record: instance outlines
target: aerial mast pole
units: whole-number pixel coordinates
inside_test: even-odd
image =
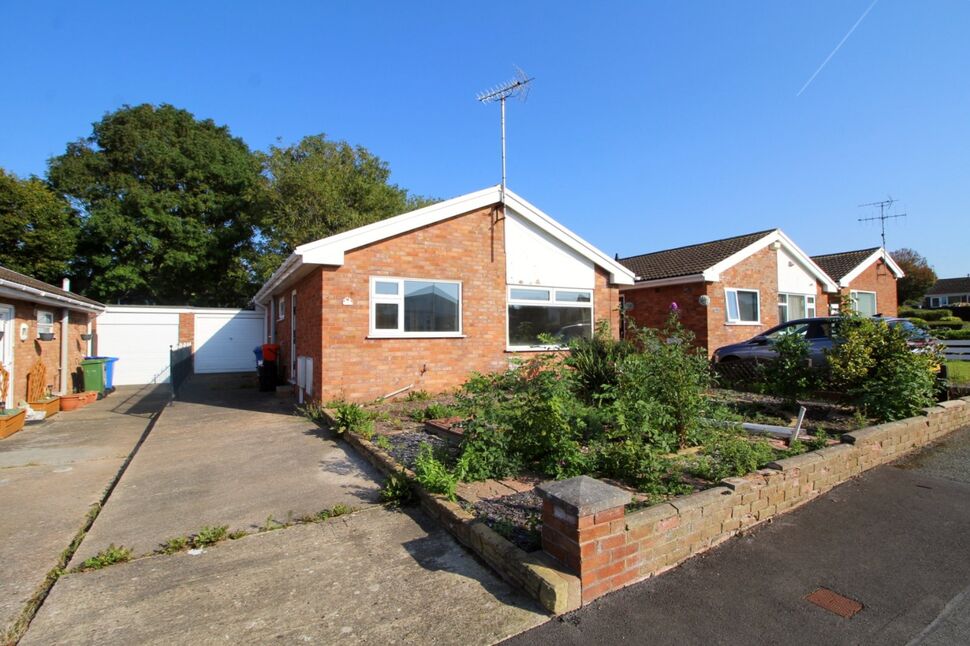
[[[490,89],[477,95],[476,99],[482,103],[489,103],[497,101],[500,103],[501,147],[501,174],[500,197],[503,208],[503,216],[505,215],[506,199],[506,131],[505,127],[506,119],[506,99],[513,96],[521,96],[525,98],[528,93],[528,84],[535,79],[528,77],[521,69],[517,68],[516,77],[506,83]]]

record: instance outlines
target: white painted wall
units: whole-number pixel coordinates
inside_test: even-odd
[[[252,350],[263,343],[265,316],[261,311],[229,310],[225,312],[195,313],[194,369],[196,373],[221,373],[255,371],[255,356]]]
[[[780,293],[812,294],[817,294],[817,283],[813,275],[782,247],[777,251],[778,283]]]
[[[169,382],[170,346],[178,344],[179,315],[176,309],[108,307],[97,319],[97,347],[100,356],[112,356],[120,358],[114,365],[114,386]]]
[[[507,278],[509,284],[533,285],[557,287],[595,288],[595,273],[594,264],[509,209],[505,223]]]

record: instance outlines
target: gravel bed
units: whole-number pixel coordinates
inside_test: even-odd
[[[410,469],[414,468],[421,444],[425,443],[430,444],[435,450],[447,450],[447,443],[437,436],[423,432],[406,431],[399,433],[391,434],[386,436],[392,447],[388,452],[396,461]]]
[[[537,551],[541,546],[541,519],[542,499],[533,491],[526,491],[494,499],[481,500],[471,505],[463,504],[486,522],[488,526],[526,552]]]

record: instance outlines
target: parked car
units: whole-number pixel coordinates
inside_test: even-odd
[[[826,359],[826,352],[832,349],[838,342],[838,328],[844,321],[837,317],[819,317],[793,320],[774,327],[745,341],[721,347],[713,352],[712,361],[716,364],[744,361],[754,363],[775,360],[778,355],[773,344],[784,335],[797,334],[805,338],[809,346],[809,358],[813,366],[824,366]],[[895,317],[877,317],[873,320],[884,321],[890,326],[903,328],[908,335],[910,347],[915,351],[928,351],[935,346],[936,340],[926,332],[906,319]],[[945,366],[940,366],[943,372],[940,376],[945,378]]]

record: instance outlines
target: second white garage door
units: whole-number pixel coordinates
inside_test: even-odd
[[[253,349],[263,343],[264,335],[264,315],[260,312],[240,310],[221,312],[196,312],[195,317],[195,351],[194,364],[196,373],[217,373],[255,371],[255,358]]]
[[[119,361],[114,364],[114,385],[160,383],[169,381],[170,347],[178,343],[179,333],[179,311],[172,309],[141,307],[110,306],[97,320],[97,346],[99,355],[118,357]]]

